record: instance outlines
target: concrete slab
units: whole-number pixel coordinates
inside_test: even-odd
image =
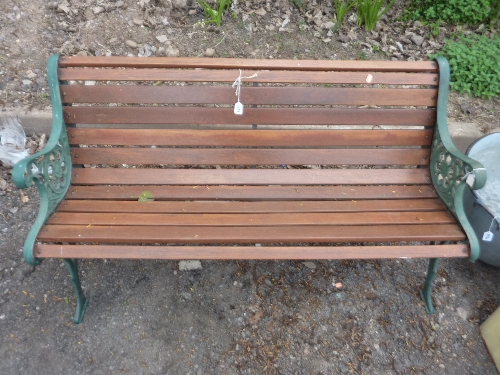
[[[450,134],[457,148],[464,153],[473,141],[481,137],[485,134],[480,130],[479,124],[472,122],[473,123],[448,122],[448,127]]]
[[[20,108],[5,108],[0,110],[0,124],[5,119],[11,117],[17,117],[22,125],[24,129],[27,136],[30,136],[34,134],[45,134],[49,135],[51,130],[52,120],[52,113],[49,111],[44,111],[36,110],[26,111],[26,109]]]

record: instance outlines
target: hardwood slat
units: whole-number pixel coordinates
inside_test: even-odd
[[[244,125],[254,124],[259,125],[398,125],[421,126],[433,126],[436,118],[436,109],[367,109],[345,108],[245,108],[243,116],[234,115],[234,108],[169,107],[78,107],[63,107],[65,122],[84,124],[203,124],[208,125],[221,124]]]
[[[383,259],[406,258],[429,258],[468,257],[469,247],[463,244],[429,245],[359,246],[262,246],[258,247],[250,246],[132,246],[122,245],[118,246],[108,245],[72,245],[36,244],[34,249],[37,258],[74,258],[83,259],[87,258],[124,259],[153,259],[186,260],[190,259],[199,260],[272,260],[276,259],[291,260],[301,260],[310,259],[323,260],[346,259]]]
[[[437,100],[437,89],[393,89],[371,88],[322,88],[300,87],[245,87],[243,93],[244,105],[365,105],[398,106],[436,106]],[[128,103],[151,104],[155,103],[164,104],[234,104],[235,100],[234,88],[228,86],[224,87],[174,86],[103,85],[92,86],[86,85],[62,85],[61,90],[63,103]]]
[[[294,71],[266,71],[244,70],[241,75],[249,77],[257,73],[256,77],[244,79],[244,83],[252,83],[256,82],[265,83],[315,84],[357,84],[372,85],[376,84],[393,85],[438,85],[438,75],[433,73],[428,74],[368,72],[316,72]],[[178,82],[222,82],[233,83],[239,75],[239,71],[229,70],[216,70],[138,69],[94,69],[73,68],[69,69],[58,69],[58,78],[63,81],[77,80],[110,81],[155,81]]]
[[[116,57],[104,57],[62,56],[59,60],[59,67],[130,67],[179,68],[245,69],[308,70],[333,70],[338,71],[345,70],[350,71],[354,70],[367,71],[375,70],[384,71],[438,72],[437,62],[431,61],[378,61],[330,60],[290,60],[223,58],[215,58],[211,59],[186,57]]]
[[[359,226],[295,226],[292,231],[288,226],[274,227],[234,227],[164,226],[161,231],[155,226],[129,226],[47,225],[43,227],[38,236],[38,240],[44,242],[64,242],[137,243],[252,243],[299,242],[329,243],[358,242],[437,241],[461,241],[467,238],[457,225],[442,224],[440,225],[391,225]]]
[[[454,223],[455,219],[449,212],[442,211],[438,212],[375,212],[321,213],[249,213],[239,214],[227,213],[221,214],[217,213],[211,214],[170,214],[118,213],[78,213],[58,212],[52,215],[46,223],[50,225],[91,225],[108,226],[123,225],[146,226],[283,226],[352,225],[377,225],[398,224],[402,225],[409,224],[417,225],[432,224],[447,224]]]
[[[425,165],[429,163],[429,156],[430,150],[426,149],[190,149],[168,148],[71,148],[71,155],[75,164],[131,164],[154,165],[158,164],[201,165],[334,165]]]
[[[140,194],[147,190],[151,192],[155,200],[193,200],[197,199],[206,200],[247,200],[251,201],[280,200],[298,201],[303,200],[322,200],[329,199],[333,200],[390,199],[409,199],[436,198],[437,194],[431,185],[407,186],[388,185],[383,186],[257,186],[148,186],[126,185],[128,186],[71,186],[66,196],[67,200],[99,200],[104,199],[137,201]]]
[[[280,146],[284,147],[333,146],[418,146],[422,145],[427,146],[431,144],[433,131],[429,130],[294,130],[187,130],[155,129],[109,129],[87,128],[67,128],[70,143],[74,145],[82,144],[91,145],[129,145],[146,146],[150,145],[163,146],[235,146],[258,147]]]
[[[65,200],[58,207],[57,212],[100,213],[198,213],[251,213],[322,212],[380,212],[403,211],[411,212],[428,211],[442,211],[447,209],[439,199],[406,199],[404,200],[360,200],[338,201],[269,201],[265,202],[195,201],[171,202],[162,201],[144,202],[98,200],[94,201],[88,200]]]
[[[114,185],[133,184],[156,185],[256,185],[324,185],[328,184],[337,185],[366,184],[400,184],[417,185],[430,183],[429,171],[423,168],[413,169],[321,169],[317,170],[303,169],[162,169],[124,168],[74,168],[71,181],[75,185],[109,184]]]

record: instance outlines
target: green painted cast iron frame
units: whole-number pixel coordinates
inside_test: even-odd
[[[66,126],[64,122],[57,70],[59,55],[53,55],[49,58],[47,66],[53,116],[52,128],[48,143],[43,150],[19,162],[14,166],[12,174],[14,183],[21,188],[30,187],[34,182],[40,194],[40,210],[24,244],[24,260],[31,265],[38,265],[41,261],[33,254],[35,242],[39,232],[49,217],[64,198],[70,185],[72,165]],[[430,170],[433,184],[439,196],[457,218],[467,235],[471,249],[470,260],[474,261],[479,257],[480,244],[465,214],[463,203],[463,196],[466,182],[464,177],[473,174],[474,178],[472,189],[481,189],[486,182],[486,172],[481,164],[460,152],[454,145],[448,131],[446,112],[450,78],[449,64],[444,57],[436,57],[440,73],[437,112],[437,119],[431,151]],[[81,322],[88,302],[84,296],[80,283],[76,259],[63,259],[69,270],[76,293],[77,303],[74,321],[77,324]],[[428,313],[434,313],[431,296],[432,283],[437,271],[438,259],[432,258],[429,263],[429,267],[424,287],[421,292]]]
[[[481,189],[486,184],[486,171],[482,164],[464,154],[456,148],[448,131],[447,116],[447,107],[450,79],[450,68],[447,59],[443,57],[435,57],[439,67],[439,85],[437,109],[437,118],[431,150],[430,171],[432,182],[439,196],[459,222],[468,237],[470,248],[470,259],[473,263],[480,256],[480,243],[465,213],[464,202],[464,190],[467,184],[466,179],[469,175],[473,175],[472,189]],[[433,281],[437,272],[439,258],[430,258],[426,280],[423,288],[420,292],[428,314],[434,314],[435,310],[433,306],[431,295]]]
[[[69,188],[71,180],[72,166],[69,143],[65,123],[63,117],[62,104],[57,71],[58,67],[59,55],[51,55],[48,60],[47,67],[47,73],[52,105],[52,127],[49,139],[44,149],[18,162],[13,168],[12,175],[13,181],[19,188],[27,188],[35,184],[40,196],[40,208],[36,219],[25,241],[23,250],[24,260],[29,264],[35,266],[41,263],[41,259],[36,259],[34,252],[34,246],[39,232],[49,217],[55,210],[57,206],[64,198]],[[74,323],[80,323],[87,305],[81,286],[78,273],[77,261],[73,259],[63,259],[69,270],[76,293],[77,302]]]
[[[439,196],[457,219],[467,235],[470,246],[470,260],[474,262],[480,255],[480,243],[465,214],[464,201],[464,190],[466,186],[466,176],[473,175],[472,190],[480,189],[486,184],[486,171],[482,164],[459,151],[454,144],[448,131],[447,118],[447,107],[450,78],[450,70],[448,62],[445,57],[436,57],[439,68],[439,86],[437,110],[437,120],[432,144],[430,164],[430,172],[433,184]]]

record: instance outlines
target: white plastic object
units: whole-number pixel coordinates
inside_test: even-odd
[[[26,141],[25,132],[17,118],[7,118],[2,124],[0,132],[0,159],[6,166],[12,166],[19,161],[25,158],[29,155],[29,151],[25,149]]]

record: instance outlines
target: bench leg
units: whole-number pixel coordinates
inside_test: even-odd
[[[432,291],[432,284],[434,279],[437,272],[438,258],[431,258],[429,262],[428,270],[426,280],[423,288],[420,292],[421,297],[424,301],[427,313],[434,314],[435,310],[433,306],[431,295]]]
[[[85,297],[83,291],[81,287],[78,270],[77,259],[62,259],[68,268],[70,273],[72,282],[76,292],[76,308],[75,315],[73,321],[74,324],[78,324],[82,322],[83,316],[87,306],[88,301]]]

